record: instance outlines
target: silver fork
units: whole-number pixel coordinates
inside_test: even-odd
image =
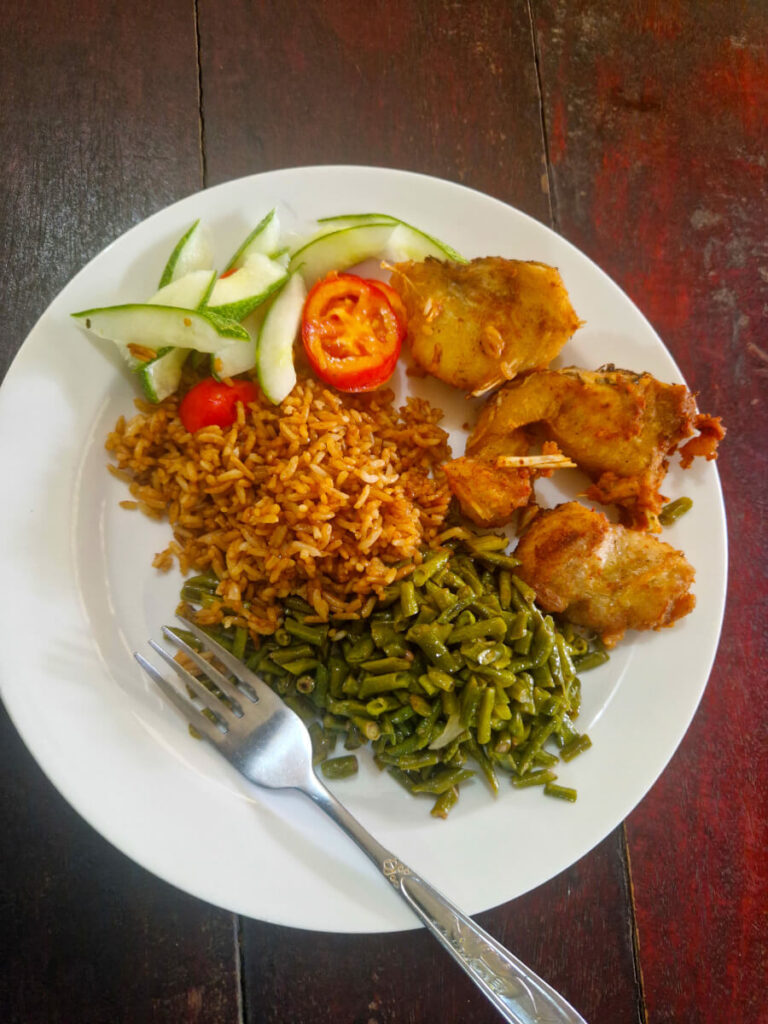
[[[135,657],[163,695],[250,783],[269,789],[296,789],[308,797],[359,846],[419,918],[510,1024],[587,1024],[582,1017],[556,991],[367,832],[319,780],[313,768],[310,735],[300,718],[251,670],[191,622],[179,617],[185,626],[234,678],[224,675],[166,626],[163,635],[185,653],[229,700],[231,707],[219,700],[164,649],[150,639],[149,644],[215,716],[215,724],[138,652]]]

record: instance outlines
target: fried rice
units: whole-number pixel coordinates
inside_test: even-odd
[[[246,625],[253,634],[271,633],[280,624],[282,599],[297,594],[311,605],[319,619],[360,617],[391,583],[408,574],[443,527],[451,496],[440,465],[451,457],[447,433],[437,425],[443,414],[421,399],[409,398],[405,406],[396,410],[390,390],[355,396],[337,394],[313,379],[305,379],[278,408],[262,397],[247,407],[238,406],[238,418],[232,428],[206,427],[190,435],[179,420],[177,395],[155,406],[137,400],[138,413],[127,421],[122,416],[105,443],[116,463],[109,468],[128,483],[133,500],[120,503],[171,522],[173,541],[153,559],[156,568],[167,571],[176,561],[182,572],[212,572],[220,579],[215,600],[199,614],[198,621]]]

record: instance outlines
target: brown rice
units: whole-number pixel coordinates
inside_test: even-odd
[[[439,465],[451,457],[446,434],[437,424],[443,413],[412,397],[404,408],[394,409],[390,391],[344,397],[310,378],[299,383],[279,408],[262,399],[239,412],[238,421],[227,430],[212,426],[189,435],[179,420],[176,395],[156,406],[136,401],[140,412],[127,422],[121,417],[105,444],[117,463],[109,468],[129,482],[133,502],[120,503],[159,518],[167,516],[173,530],[173,542],[153,560],[157,569],[168,570],[176,558],[182,572],[211,570],[220,578],[219,601],[201,614],[209,623],[224,619],[248,626],[253,633],[270,633],[280,622],[280,599],[296,593],[312,605],[319,618],[360,615],[370,597],[410,571],[443,525],[451,496]]]

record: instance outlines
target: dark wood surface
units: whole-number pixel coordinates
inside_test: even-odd
[[[766,427],[768,260],[766,145],[768,7],[763,3],[525,2],[309,2],[87,3],[5,5],[0,16],[0,374],[5,371],[33,322],[68,279],[114,237],[155,210],[201,187],[253,172],[291,165],[352,162],[401,167],[460,181],[507,201],[556,228],[605,268],[648,314],[706,408],[723,415],[730,431],[719,463],[729,516],[731,570],[724,638],[703,704],[670,767],[626,823],[571,869],[519,900],[480,916],[483,924],[568,996],[592,1024],[754,1024],[767,1020],[768,888],[766,657]],[[425,933],[355,937],[306,933],[236,918],[179,892],[132,864],[83,822],[42,775],[4,715],[0,723],[0,861],[0,1020],[16,1024],[146,1022],[399,1024],[403,1022],[490,1022],[498,1017]]]

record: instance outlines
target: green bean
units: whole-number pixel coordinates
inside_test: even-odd
[[[577,799],[577,791],[572,788],[559,785],[548,781],[544,787],[544,793],[549,796],[555,797],[568,802],[575,802]]]
[[[417,715],[423,718],[427,718],[432,714],[433,706],[426,700],[418,694],[410,694],[409,699],[410,703]]]
[[[402,614],[407,617],[411,617],[417,615],[419,610],[419,605],[416,596],[414,583],[410,580],[405,580],[401,583],[400,590],[400,602]]]
[[[340,779],[349,777],[358,773],[358,764],[357,757],[353,755],[347,755],[323,761],[321,765],[321,769],[325,777],[329,779]]]
[[[555,636],[554,627],[551,620],[547,616],[537,627],[534,634],[531,651],[532,667],[537,668],[543,666],[548,660],[551,655],[554,648]]]
[[[493,617],[478,621],[473,624],[464,626],[456,626],[448,636],[448,641],[452,644],[459,644],[464,641],[478,639],[491,639],[499,642],[506,636],[507,625],[504,619],[500,617]]]
[[[556,755],[544,750],[539,749],[534,755],[533,760],[533,764],[539,765],[547,767],[552,767],[558,763],[559,759]]]
[[[598,648],[584,655],[574,659],[574,664],[575,670],[579,673],[593,669],[603,664],[609,660],[609,656],[606,650]]]
[[[358,665],[365,661],[370,659],[375,649],[375,645],[371,636],[362,636],[354,642],[347,645],[344,651],[344,655],[348,664],[353,665]]]
[[[582,734],[575,737],[568,742],[561,748],[560,755],[562,759],[567,762],[571,760],[579,754],[591,747],[591,741],[588,735]]]
[[[300,597],[296,595],[289,595],[284,601],[285,607],[304,616],[315,614],[315,610],[310,604]]]
[[[396,698],[389,696],[378,696],[368,701],[365,706],[368,715],[372,717],[377,717],[383,714],[384,712],[393,710],[400,707],[399,703]]]
[[[482,692],[474,675],[464,687],[461,696],[461,707],[459,719],[462,726],[467,727],[470,725],[478,707],[482,696]]]
[[[380,648],[389,657],[402,657],[407,653],[408,649],[404,639],[395,629],[391,622],[383,621],[372,621],[371,626],[371,635],[376,647]]]
[[[427,780],[413,785],[413,793],[426,793],[441,794],[475,775],[474,771],[461,768],[450,768],[434,775]]]
[[[509,609],[511,605],[511,587],[512,589],[511,572],[507,569],[502,569],[499,575],[499,598],[502,609]]]
[[[412,659],[401,657],[388,657],[386,658],[370,660],[361,663],[359,666],[367,672],[375,674],[384,674],[394,672],[406,671],[412,667]]]
[[[295,676],[301,675],[317,667],[321,663],[315,658],[301,658],[284,663],[282,667],[288,672]]]
[[[312,745],[312,761],[315,766],[327,758],[329,751],[329,745],[327,736],[319,722],[315,721],[309,725],[308,729]]]
[[[329,626],[325,625],[318,625],[314,626],[308,625],[290,617],[286,617],[284,627],[288,633],[297,638],[313,645],[318,646],[322,645],[327,638]]]
[[[456,592],[456,601],[448,608],[442,611],[436,620],[440,623],[446,623],[454,621],[457,617],[467,609],[474,599],[474,593],[470,587],[462,582],[462,587]]]
[[[380,725],[372,719],[364,716],[354,715],[350,717],[355,726],[365,738],[372,741],[378,739],[381,733]]]
[[[314,650],[312,646],[308,644],[300,644],[282,648],[278,648],[270,653],[270,660],[281,667],[287,662],[310,656],[314,654]]]
[[[284,701],[307,725],[316,719],[316,711],[309,701],[299,694],[287,694],[282,696]]]
[[[437,753],[432,751],[420,751],[415,753],[396,755],[386,752],[380,754],[382,762],[393,765],[404,771],[413,771],[436,765],[439,761],[439,757]]]
[[[557,777],[555,773],[547,768],[539,771],[530,772],[521,777],[512,777],[511,783],[514,787],[519,789],[542,785],[551,784]]]
[[[441,587],[431,580],[427,580],[425,588],[429,597],[435,605],[440,613],[452,608],[457,602],[457,597],[449,590]]]
[[[441,638],[435,625],[416,625],[411,627],[406,635],[408,639],[417,644],[430,662],[437,667],[449,672],[458,670],[461,666],[460,661],[456,655],[450,652]]]
[[[439,571],[443,569],[447,564],[451,556],[451,552],[448,548],[431,556],[414,570],[412,579],[415,586],[421,587]]]
[[[453,690],[456,682],[455,677],[434,666],[427,666],[426,674],[432,684],[440,690],[449,692]]]
[[[666,527],[671,525],[678,519],[692,508],[694,502],[688,497],[681,497],[663,506],[658,516],[658,520],[661,525]]]
[[[410,705],[407,705],[392,713],[388,718],[392,723],[394,725],[400,725],[407,722],[409,720],[416,714]]]
[[[302,675],[296,681],[296,688],[298,692],[306,695],[314,692],[316,684],[314,678],[310,675]]]
[[[483,692],[478,706],[476,730],[478,744],[484,745],[490,742],[491,734],[491,716],[496,699],[496,691],[493,686],[489,686]]]
[[[407,689],[411,681],[411,677],[403,672],[393,672],[384,674],[367,674],[362,677],[359,682],[357,696],[362,700],[378,694],[400,689]]]
[[[471,737],[466,744],[473,759],[477,762],[491,789],[495,796],[499,791],[498,778],[491,762],[482,749],[479,743]]]
[[[438,796],[430,812],[433,817],[437,817],[442,819],[446,819],[450,811],[457,802],[459,798],[459,793],[458,786],[453,786]]]

